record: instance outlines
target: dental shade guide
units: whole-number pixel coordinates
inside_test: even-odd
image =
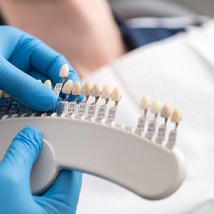
[[[136,134],[141,135],[144,131],[145,126],[146,122],[146,118],[147,112],[150,106],[150,103],[149,96],[143,96],[141,100],[140,105],[141,109],[145,110],[144,111],[144,114],[138,119],[138,123],[137,127],[135,131]]]
[[[98,99],[99,100],[101,93],[100,87],[98,83],[95,83],[92,88],[91,91],[91,96],[95,98],[94,102],[92,102],[89,106],[88,111],[86,116],[86,120],[92,121],[90,120],[94,117],[96,109],[97,103]]]
[[[38,116],[21,117],[17,111],[17,118],[0,119],[0,134],[1,138],[0,149],[0,161],[2,160],[10,144],[19,131],[29,125],[33,125],[42,131],[43,135],[43,147],[39,157],[33,167],[31,175],[31,189],[34,194],[40,194],[46,190],[52,183],[61,169],[67,169],[76,170],[91,174],[111,181],[133,192],[146,199],[155,200],[164,198],[175,192],[182,183],[186,175],[186,166],[183,154],[175,147],[177,128],[181,118],[179,109],[175,109],[171,116],[171,122],[175,123],[175,128],[169,132],[169,136],[167,139],[166,122],[163,124],[165,125],[164,138],[163,133],[159,134],[160,128],[153,121],[154,128],[158,128],[157,136],[148,134],[150,128],[143,127],[138,125],[136,128],[126,126],[115,122],[114,120],[118,103],[121,98],[119,88],[115,88],[112,93],[106,88],[102,94],[97,84],[93,91],[89,82],[82,89],[83,93],[86,97],[82,103],[76,105],[75,113],[70,117],[66,117],[66,114],[59,115],[55,112],[50,115],[43,113]],[[141,99],[141,107],[144,111],[143,119],[145,124],[147,119],[146,114],[150,108],[151,113],[155,115],[155,122],[160,111],[162,116],[166,121],[170,116],[170,111],[169,106],[163,106],[161,111],[159,102],[155,101],[150,107],[150,102],[148,96]],[[104,104],[108,113],[107,117],[103,115],[101,121],[98,114],[88,119],[87,103],[89,96],[94,96],[96,101],[88,106],[97,105],[97,101],[100,97],[104,100]],[[77,97],[79,96],[81,88],[80,84],[76,82],[77,87],[73,91],[70,86],[64,91],[66,95],[65,101],[71,93]],[[116,104],[108,109],[107,103],[110,98]],[[4,98],[0,90],[0,107],[7,102],[2,102]],[[85,109],[81,112],[78,108],[84,103]],[[49,81],[48,86],[52,85]]]
[[[105,100],[105,103],[99,107],[98,114],[97,112],[96,122],[99,122],[100,123],[105,117],[107,106],[108,103],[110,98],[111,98],[111,93],[110,89],[107,85],[105,86],[104,86],[102,91],[101,94],[101,98]]]
[[[89,97],[91,94],[91,83],[89,82],[87,82],[83,85],[82,90],[82,94],[85,95],[85,99],[84,101],[80,103],[78,110],[77,117],[76,115],[77,119],[81,119],[81,117],[85,115],[86,110],[87,106],[87,104]]]
[[[69,104],[68,99],[72,91],[73,87],[73,82],[72,80],[68,80],[64,85],[62,88],[62,92],[67,95],[66,96],[65,100],[60,101],[58,108],[57,114],[59,115],[57,116],[61,116],[64,113],[66,113],[68,105]]]

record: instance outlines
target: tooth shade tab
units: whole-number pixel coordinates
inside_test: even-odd
[[[72,91],[73,87],[73,81],[72,80],[68,80],[67,83],[66,81],[62,89],[62,92],[66,94],[66,95],[70,95]]]
[[[101,93],[100,87],[98,83],[95,83],[92,88],[91,92],[91,96],[94,97],[100,97]]]
[[[49,88],[52,89],[52,84],[50,80],[49,79],[45,81],[44,84],[45,85]]]
[[[174,123],[178,124],[180,122],[181,118],[181,114],[179,109],[174,109],[171,117],[171,121]]]
[[[140,107],[145,110],[148,110],[150,106],[150,101],[149,96],[143,96],[140,103]]]
[[[81,85],[79,81],[76,81],[73,86],[72,93],[74,95],[80,95],[82,90]]]
[[[64,64],[64,66],[63,64],[59,72],[59,76],[63,78],[70,76],[69,75],[69,69],[68,64]]]
[[[3,97],[4,93],[1,89],[0,92],[0,99]]]
[[[110,89],[108,85],[107,85],[105,86],[104,86],[101,94],[101,98],[102,98],[106,100],[110,99],[111,97],[111,93]]]
[[[168,119],[169,118],[171,113],[170,108],[171,107],[167,104],[166,104],[162,107],[160,116],[166,119]]]
[[[42,82],[39,78],[37,81],[41,83],[42,83]]]
[[[5,92],[4,93],[4,97],[6,98],[10,98],[11,96]]]
[[[152,104],[150,110],[150,112],[155,114],[156,115],[159,113],[160,109],[160,105],[158,100],[155,100]]]
[[[119,102],[121,98],[121,93],[119,88],[117,87],[115,88],[114,89],[111,95],[111,100],[117,102]]]
[[[91,83],[89,82],[87,82],[83,85],[82,90],[82,94],[86,96],[90,96],[92,88],[91,87]]]

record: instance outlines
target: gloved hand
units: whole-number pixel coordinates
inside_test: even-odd
[[[66,59],[61,55],[36,38],[16,28],[8,26],[1,26],[0,29],[0,89],[6,92],[20,102],[35,110],[42,111],[47,111],[52,109],[56,104],[56,98],[54,92],[36,80],[39,79],[43,82],[47,79],[51,80],[53,84],[63,81],[58,75],[60,69],[63,64],[68,64],[71,75],[68,77],[74,81],[80,81],[77,73],[73,69]]]
[[[47,192],[40,196],[32,196],[30,188],[30,174],[32,166],[39,154],[42,144],[42,135],[40,131],[32,126],[29,126],[24,129],[15,137],[6,154],[3,160],[0,164],[0,213],[5,214],[72,214],[76,212],[77,202],[78,202],[82,178],[82,174],[78,172],[72,172],[64,170],[60,172],[57,178]]]
[[[42,133],[33,127],[28,127],[19,133],[12,143],[4,159],[0,165],[0,213],[9,214],[31,214],[49,213],[53,214],[58,213],[75,213],[80,191],[82,178],[81,173],[62,170],[56,180],[46,193],[40,196],[32,196],[30,188],[30,173],[32,166],[40,151],[42,144]],[[56,98],[54,92],[36,80],[40,78],[43,82],[48,78],[54,83],[61,82],[61,78],[58,75],[60,68],[65,63],[69,65],[69,69],[71,74],[69,78],[74,81],[79,81],[79,77],[64,57],[34,37],[22,31],[12,27],[6,26],[0,27],[0,89],[6,92],[20,102],[35,110],[42,111],[47,111],[56,106]]]

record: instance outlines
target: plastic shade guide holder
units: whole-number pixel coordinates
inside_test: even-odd
[[[57,112],[38,114],[39,116],[32,115],[27,117],[11,117],[3,116],[0,121],[0,134],[1,138],[0,149],[0,160],[2,160],[10,144],[19,131],[29,125],[33,125],[42,131],[44,140],[43,147],[39,157],[33,167],[31,175],[31,189],[34,194],[40,194],[46,190],[52,183],[61,169],[67,169],[76,170],[91,174],[111,181],[129,190],[146,199],[155,200],[164,198],[170,195],[177,190],[184,180],[186,173],[186,166],[183,154],[174,146],[175,142],[177,125],[180,120],[179,109],[172,113],[171,121],[176,124],[176,128],[169,133],[168,140],[163,137],[163,126],[157,140],[157,136],[151,137],[146,137],[149,131],[139,123],[137,128],[129,128],[112,120],[115,115],[112,116],[112,108],[116,109],[120,98],[118,88],[114,95],[112,91],[111,99],[115,102],[116,105],[106,110],[106,116],[101,121],[96,119],[96,113],[92,119],[87,119],[87,109],[82,117],[78,117],[75,113],[71,116],[67,117],[66,107],[59,117]],[[144,109],[144,113],[139,122],[142,122],[142,117],[146,117],[146,113],[150,106],[148,97],[144,97],[141,103],[141,108]],[[150,108],[151,113],[156,115],[154,121],[160,109],[156,101]],[[94,94],[95,100],[94,105],[101,94],[97,88]],[[87,107],[89,93],[86,89],[86,99],[82,102],[86,103],[84,108]],[[104,99],[110,99],[109,95],[104,93]],[[78,106],[82,104],[76,104],[76,113],[78,112]],[[170,116],[165,113],[160,116]],[[168,118],[164,118],[166,123]],[[146,119],[142,123],[145,123]]]

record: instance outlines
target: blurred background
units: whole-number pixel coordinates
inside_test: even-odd
[[[162,17],[171,16],[190,16],[199,15],[213,17],[214,15],[214,0],[109,0],[110,4],[111,4],[113,9],[119,14],[130,18],[144,16]]]

